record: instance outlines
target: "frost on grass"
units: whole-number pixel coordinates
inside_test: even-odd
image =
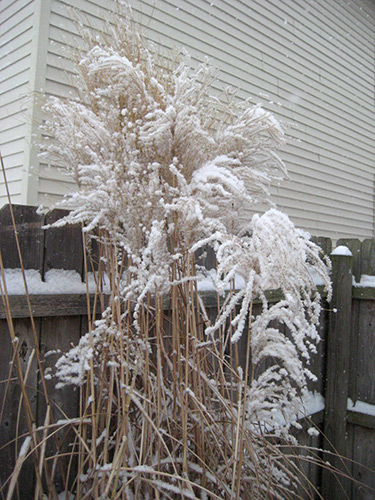
[[[87,234],[95,234],[101,246],[101,262],[111,284],[111,300],[101,319],[93,322],[87,335],[57,362],[58,386],[75,384],[81,387],[83,418],[93,418],[89,431],[83,425],[77,447],[82,457],[76,497],[101,494],[101,498],[211,498],[283,498],[285,487],[289,495],[297,480],[278,444],[283,440],[292,443],[291,426],[298,426],[297,418],[306,395],[307,365],[319,339],[316,328],[320,312],[320,299],[312,276],[318,277],[330,291],[326,262],[322,261],[318,247],[282,213],[272,206],[268,187],[286,177],[285,167],[276,152],[284,143],[284,133],[277,119],[263,108],[229,99],[227,106],[209,93],[215,72],[206,62],[192,70],[187,56],[160,56],[138,33],[126,10],[115,24],[107,24],[108,36],[100,38],[84,32],[87,48],[77,63],[78,100],[50,98],[44,108],[47,118],[43,129],[52,139],[44,145],[43,157],[62,165],[77,184],[77,190],[60,204],[71,208],[70,214],[56,224],[82,223]],[[217,259],[216,273],[211,274],[219,293],[227,293],[214,321],[210,321],[199,294],[199,282],[205,283],[210,274],[195,263],[195,251],[213,248]],[[238,366],[238,340],[249,342],[248,366]],[[266,290],[278,289],[283,298],[277,303],[269,302]],[[251,216],[259,202],[268,202],[271,208],[263,214]],[[261,299],[261,312],[252,318],[254,298]],[[237,290],[232,284],[240,277],[243,286]]]

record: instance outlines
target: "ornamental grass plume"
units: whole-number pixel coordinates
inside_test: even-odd
[[[283,452],[283,445],[296,443],[292,434],[311,373],[306,367],[318,341],[317,326],[321,303],[310,270],[317,272],[330,290],[326,264],[321,260],[319,248],[282,213],[271,206],[269,187],[285,178],[285,167],[276,152],[284,143],[284,133],[278,121],[262,107],[232,100],[226,105],[210,94],[215,74],[207,61],[192,69],[187,54],[159,56],[156,47],[146,42],[132,20],[130,7],[120,7],[122,15],[106,26],[106,38],[83,29],[86,46],[77,64],[78,99],[49,98],[44,108],[46,119],[43,129],[51,139],[43,145],[43,157],[60,165],[75,181],[78,188],[59,204],[70,208],[70,213],[56,224],[82,223],[84,232],[99,241],[100,259],[97,281],[108,278],[111,288],[109,302],[99,319],[92,317],[87,335],[56,363],[57,386],[79,385],[81,417],[70,422],[75,435],[71,453],[78,461],[66,481],[66,491],[77,499],[254,499],[298,498],[298,465]],[[214,249],[217,262],[216,273],[209,272],[196,260],[197,251]],[[217,293],[215,313],[205,305],[201,291],[209,276]],[[280,288],[283,300],[270,304],[265,291]],[[251,216],[259,202],[270,202],[271,208],[262,215]],[[245,338],[246,363],[240,366],[238,340]],[[261,313],[252,317],[253,300],[261,299]],[[234,286],[240,276],[244,286]]]

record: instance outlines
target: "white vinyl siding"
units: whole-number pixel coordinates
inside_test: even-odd
[[[41,122],[41,112],[40,107],[45,89],[45,56],[49,33],[49,0],[3,0],[0,4],[0,48],[1,52],[0,107],[0,149],[3,155],[7,179],[13,203],[26,203],[35,205],[37,201],[39,160],[33,142],[38,139],[38,129]],[[7,202],[4,180],[1,173],[0,178],[0,206]]]
[[[144,27],[148,37],[162,47],[175,48],[185,47],[191,55],[193,65],[207,56],[219,70],[215,93],[229,86],[238,89],[238,98],[260,102],[283,122],[287,129],[288,143],[281,155],[288,169],[290,180],[273,189],[274,199],[280,209],[289,214],[296,224],[317,235],[366,238],[374,236],[375,115],[374,100],[375,2],[368,0],[313,0],[131,0],[135,15]],[[51,8],[48,49],[46,57],[46,89],[49,94],[69,96],[74,67],[64,51],[81,43],[69,9],[71,5],[80,10],[91,25],[100,29],[106,13],[114,9],[114,0],[50,0]],[[40,165],[37,203],[48,204],[72,187],[69,181],[54,170]],[[22,68],[22,57],[13,62]]]
[[[8,184],[14,202],[19,202],[21,198],[22,184],[22,174],[24,163],[24,152],[26,137],[26,124],[22,116],[26,106],[26,97],[30,90],[29,81],[30,71],[34,1],[17,0],[12,2],[4,1],[0,3],[0,149],[6,168]],[[6,202],[6,196],[3,175],[0,172],[0,206]]]
[[[260,101],[288,125],[289,144],[282,155],[292,180],[274,191],[277,205],[289,214],[297,224],[316,234],[331,236],[357,236],[361,238],[373,236],[375,132],[374,93],[374,20],[375,4],[357,1],[349,6],[346,2],[332,1],[238,1],[225,1],[203,2],[199,0],[190,0],[176,3],[166,1],[160,2],[151,25],[158,37],[166,32],[176,44],[179,38],[193,54],[206,50],[220,69],[220,84],[241,87],[240,97],[254,96],[254,101]],[[186,29],[181,36],[182,24]]]

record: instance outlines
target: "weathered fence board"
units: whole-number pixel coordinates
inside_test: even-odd
[[[327,339],[327,355],[324,426],[324,449],[341,456],[347,456],[347,440],[346,425],[347,403],[349,385],[350,347],[350,332],[352,297],[352,257],[344,255],[332,255],[332,277],[333,283],[340,283],[340,287],[334,285]],[[330,475],[324,470],[322,490],[324,498],[339,498],[343,491],[348,492],[351,484],[343,479],[339,481],[332,481]],[[327,455],[326,459],[336,468],[342,470],[342,460],[334,455]]]
[[[361,262],[362,258],[361,243],[358,239],[346,239],[342,238],[337,241],[337,246],[345,246],[350,249],[352,255],[351,272],[357,282],[361,281],[360,280],[361,274]]]
[[[325,389],[326,358],[326,350],[327,334],[329,318],[329,310],[327,306],[323,308],[320,317],[320,322],[318,328],[318,332],[320,337],[320,341],[317,346],[317,352],[312,358],[308,367],[317,378],[318,379],[316,382],[308,380],[308,386],[309,390],[318,392],[319,394],[323,394]]]
[[[82,319],[79,315],[60,318],[57,317],[41,319],[40,340],[40,345],[41,353],[45,361],[44,366],[44,370],[50,371],[54,370],[57,359],[61,356],[61,352],[66,352],[70,349],[71,345],[77,345],[82,334],[86,333],[86,330],[82,331]],[[59,389],[55,389],[55,380],[47,378],[46,382],[47,386],[48,394],[52,396],[50,400],[51,414],[51,424],[57,423],[57,421],[76,417],[79,413],[79,392],[76,388],[66,387]],[[48,439],[46,451],[47,456],[53,456],[57,449],[62,453],[69,451],[69,447],[74,440],[71,429],[68,426],[57,433],[53,439]],[[63,478],[68,468],[70,457],[66,457],[65,461],[59,461],[60,468],[57,473],[55,479],[55,484],[58,491],[62,491],[64,483]],[[41,398],[37,408],[37,422],[38,426],[43,426],[46,413],[46,403],[44,398]],[[39,390],[43,391],[39,380]],[[69,331],[69,337],[65,334]]]
[[[362,242],[361,251],[361,274],[366,275],[373,275],[375,268],[375,239],[366,239]]]
[[[34,207],[14,205],[13,209],[22,256],[23,262],[25,269],[41,269],[43,258],[44,236],[43,226],[44,218],[37,214]],[[0,248],[3,259],[4,268],[21,268],[20,264],[10,209],[9,205],[5,205],[0,210]]]
[[[0,427],[0,485],[10,474],[28,431],[28,428],[22,403],[21,392],[16,370],[16,362],[13,355],[13,351],[6,320],[0,320],[0,410],[1,414]],[[18,350],[23,377],[27,388],[27,392],[33,413],[36,414],[37,402],[37,366],[33,339],[31,334],[30,323],[29,319],[16,319],[14,323],[14,329],[18,345]],[[22,472],[24,477],[29,479],[25,481],[21,481],[18,487],[20,498],[28,499],[33,497],[33,465],[31,457],[24,463]],[[9,376],[10,380],[9,386],[6,382]],[[9,442],[11,446],[4,446]]]
[[[356,371],[352,374],[356,379],[356,399],[370,404],[375,405],[375,302],[367,300],[361,300],[359,305],[358,316],[358,330],[355,332],[357,340],[357,358]]]
[[[61,227],[51,227],[45,231],[45,244],[43,264],[43,272],[42,276],[51,269],[62,269],[73,270],[82,276],[83,270],[83,256],[82,233],[81,228],[76,225],[69,225]],[[44,225],[51,225],[69,213],[61,210],[55,211],[45,216]]]
[[[374,429],[370,429],[360,425],[349,426],[347,427],[352,427],[353,439],[353,447],[351,451],[352,455],[353,464],[351,472],[353,479],[357,482],[352,482],[352,487],[351,498],[361,500],[373,500],[375,497],[375,479],[374,466],[375,434]],[[368,488],[364,487],[365,484]]]
[[[55,295],[50,294],[46,295],[30,295],[31,309],[34,317],[60,317],[82,315],[86,315],[88,306],[87,296],[82,294],[59,294]],[[9,297],[10,309],[13,318],[24,318],[27,310],[27,301],[25,296],[19,295]],[[5,318],[6,314],[4,305],[0,301],[0,319]],[[90,296],[90,305],[92,309],[94,300],[94,296]]]

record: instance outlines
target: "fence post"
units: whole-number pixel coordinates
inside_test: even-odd
[[[324,449],[333,452],[335,455],[325,454],[325,460],[345,475],[349,475],[350,471],[347,463],[339,457],[345,457],[347,453],[347,404],[349,380],[350,354],[350,334],[352,299],[352,253],[346,246],[339,246],[331,254],[333,295],[332,299],[327,340],[327,355],[325,401],[324,430]],[[324,499],[334,499],[345,498],[344,491],[350,498],[350,482],[340,475],[334,475],[324,470],[322,476],[322,494]]]

